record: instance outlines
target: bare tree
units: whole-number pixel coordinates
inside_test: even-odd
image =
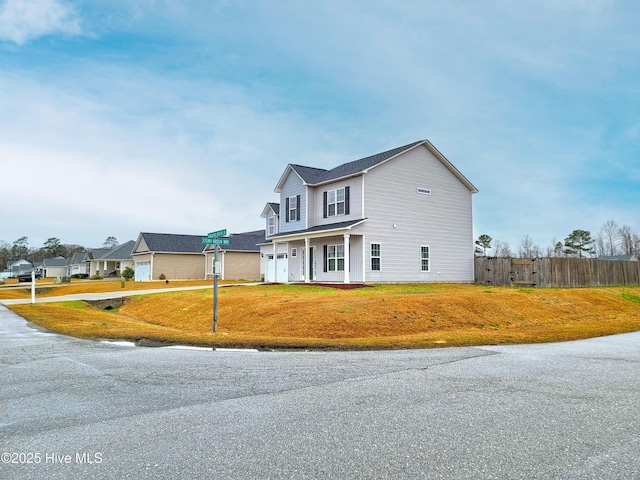
[[[518,247],[518,256],[521,258],[534,258],[540,256],[540,247],[534,243],[531,237],[528,234],[523,237],[519,246]]]
[[[619,234],[620,228],[616,222],[611,219],[603,224],[595,240],[595,244],[598,255],[613,256],[619,253],[618,245],[620,236]]]
[[[637,240],[636,238],[638,235],[632,231],[631,227],[627,225],[624,225],[618,229],[618,237],[621,247],[623,254],[628,255],[638,253]]]
[[[509,245],[505,242],[498,240],[494,240],[494,255],[497,257],[512,257],[513,255]]]

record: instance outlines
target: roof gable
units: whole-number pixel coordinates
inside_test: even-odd
[[[289,164],[286,168],[277,185],[275,191],[280,192],[283,185],[291,172],[295,172],[301,179],[305,185],[310,185],[315,186],[340,179],[358,175],[365,173],[369,170],[402,154],[421,145],[423,145],[440,161],[473,193],[477,193],[478,190],[470,182],[427,140],[420,140],[406,145],[340,165],[330,170],[316,168],[293,164]]]

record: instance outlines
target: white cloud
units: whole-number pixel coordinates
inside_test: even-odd
[[[43,36],[55,34],[74,35],[80,35],[82,31],[79,18],[72,7],[57,0],[6,0],[0,7],[0,40],[10,41],[18,45],[22,45],[33,39]]]

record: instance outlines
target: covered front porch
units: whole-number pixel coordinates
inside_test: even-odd
[[[272,238],[270,243],[261,246],[261,254],[265,281],[281,283],[290,282],[336,282],[348,284],[352,282],[364,282],[364,236],[353,233],[352,228],[363,221],[318,227],[288,234],[282,234]]]

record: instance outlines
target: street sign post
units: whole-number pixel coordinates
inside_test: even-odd
[[[214,238],[223,237],[227,235],[227,230],[225,229],[223,229],[221,230],[208,233],[208,238]]]
[[[223,245],[227,246],[230,245],[230,238],[212,238],[209,237],[205,238],[201,238],[201,240],[202,244],[219,245]]]
[[[217,333],[218,309],[218,277],[221,273],[219,270],[218,254],[220,245],[230,245],[230,238],[220,238],[227,235],[227,229],[222,229],[214,232],[210,232],[206,238],[201,238],[202,245],[214,245],[214,258],[212,271],[213,275],[213,288],[214,292],[213,299],[213,332]]]

